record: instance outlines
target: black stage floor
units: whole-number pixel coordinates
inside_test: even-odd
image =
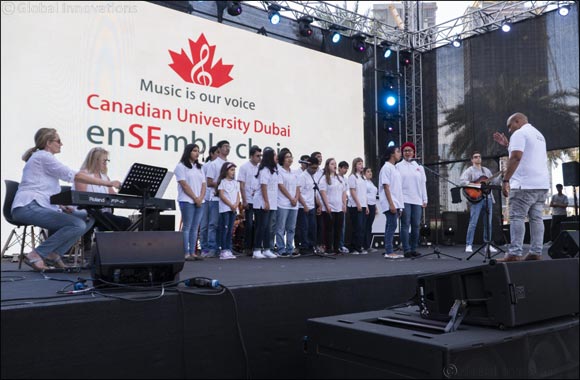
[[[79,278],[90,279],[90,272],[42,274],[30,271],[27,266],[18,272],[17,264],[2,260],[2,314],[2,378],[305,378],[304,338],[307,332],[306,321],[311,318],[377,310],[405,302],[415,295],[415,277],[422,274],[437,273],[482,265],[483,257],[477,254],[469,261],[433,256],[415,260],[408,259],[388,260],[375,252],[367,255],[341,255],[334,259],[312,256],[293,259],[269,259],[257,260],[244,256],[231,260],[208,259],[185,263],[179,279],[202,277],[217,279],[227,289],[220,292],[208,289],[181,287],[171,289],[111,290],[100,293],[62,295],[58,290],[71,288],[71,283]],[[439,246],[441,252],[463,258],[467,257],[463,246]],[[418,253],[432,253],[432,247],[422,247]]]

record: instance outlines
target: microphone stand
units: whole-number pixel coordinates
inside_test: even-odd
[[[435,223],[435,233],[436,239],[435,244],[433,247],[433,252],[416,257],[412,257],[411,260],[419,259],[430,256],[436,255],[439,260],[443,256],[455,259],[461,261],[462,258],[457,257],[443,253],[439,250],[438,243],[438,219],[436,214]],[[457,187],[459,186],[446,178],[442,177],[440,174],[433,170],[428,168],[423,165],[422,167],[438,177],[443,179]],[[437,205],[438,210],[440,206],[439,203],[439,199],[436,203]],[[436,211],[439,212],[439,210]]]
[[[485,202],[484,213],[484,223],[487,223],[488,228],[489,232],[490,240],[484,241],[484,244],[471,254],[466,260],[470,260],[475,254],[479,254],[484,256],[484,263],[488,260],[490,260],[501,253],[505,253],[505,251],[496,245],[491,241],[492,232],[493,228],[493,224],[488,222],[489,220],[489,215],[491,215],[489,200],[489,194],[493,189],[497,189],[497,187],[493,185],[488,185],[482,182],[481,187],[483,198],[483,202]],[[491,256],[490,246],[496,248],[498,252]],[[483,249],[485,253],[479,252]],[[501,187],[498,189],[501,190]]]

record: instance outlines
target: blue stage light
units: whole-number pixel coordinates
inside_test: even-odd
[[[386,99],[386,104],[390,107],[394,106],[396,103],[396,97],[392,95],[388,95]]]

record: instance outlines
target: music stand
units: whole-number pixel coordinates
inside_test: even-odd
[[[119,191],[119,194],[126,195],[142,196],[142,217],[143,231],[146,231],[146,217],[147,199],[156,197],[156,196],[160,189],[163,191],[162,185],[165,181],[165,187],[167,183],[165,179],[168,172],[168,169],[139,163],[134,163],[130,169]]]
[[[484,214],[484,221],[488,226],[490,239],[488,241],[484,241],[484,244],[471,254],[466,260],[470,260],[475,254],[479,254],[484,256],[483,262],[490,260],[494,257],[501,253],[506,253],[503,249],[491,242],[492,231],[493,229],[493,223],[488,222],[489,215],[491,215],[490,205],[488,200],[490,192],[494,189],[501,190],[501,186],[495,185],[489,185],[485,183],[481,183],[481,187],[483,198],[484,203],[485,201]],[[490,247],[495,247],[498,251],[492,255],[491,254]],[[485,254],[479,252],[483,249],[485,249]]]
[[[443,256],[455,259],[461,261],[462,258],[457,257],[443,253],[439,250],[438,243],[438,238],[439,234],[438,229],[438,219],[436,216],[435,221],[435,234],[436,240],[433,246],[433,252],[415,257],[412,257],[411,260],[419,259],[434,255],[439,259]],[[442,177],[441,175],[433,170],[423,166],[423,168],[436,175],[438,179]],[[442,178],[456,187],[460,187],[458,185],[452,182],[446,178]],[[456,192],[452,191],[452,196],[455,201],[455,196]],[[437,200],[437,209],[439,209],[439,200]]]

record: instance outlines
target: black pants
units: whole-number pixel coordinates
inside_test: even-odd
[[[329,213],[325,212],[323,213],[324,223],[324,232],[325,238],[326,252],[332,252],[337,253],[340,246],[340,241],[342,232],[342,228],[344,219],[344,212],[335,212]]]

